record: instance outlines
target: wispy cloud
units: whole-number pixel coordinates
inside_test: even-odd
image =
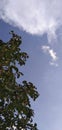
[[[56,0],[58,1],[54,0],[0,0],[0,19],[2,19],[6,22],[8,22],[8,23],[18,27],[21,29],[21,28],[27,32],[32,33],[30,34],[35,34],[40,35],[46,32],[48,35],[49,41],[51,38],[55,38],[56,36],[55,32],[57,28],[61,25],[62,25],[62,14],[61,16],[62,8],[62,0]]]
[[[51,50],[50,46],[43,45],[42,48],[42,49],[44,53],[48,53],[50,55],[51,59],[50,63],[49,61],[50,65],[52,65],[58,66],[58,64],[56,62],[58,59],[56,52],[52,49]]]

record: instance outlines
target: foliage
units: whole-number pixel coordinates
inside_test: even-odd
[[[20,67],[23,65],[25,65],[26,60],[28,57],[27,53],[21,51],[21,47],[20,46],[22,42],[21,38],[12,31],[11,32],[11,36],[12,36],[8,42],[6,43],[1,40],[0,41],[0,130],[14,130],[16,127],[16,130],[37,130],[37,127],[36,122],[34,125],[33,121],[34,111],[32,110],[30,100],[32,98],[34,102],[39,95],[35,87],[31,82],[23,81],[23,82],[19,84],[17,81],[17,78],[20,78],[21,75],[23,75],[23,73],[19,71],[18,65],[19,63]]]

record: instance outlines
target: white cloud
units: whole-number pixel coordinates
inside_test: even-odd
[[[58,66],[58,64],[56,62],[58,59],[56,52],[52,49],[51,50],[50,46],[43,45],[42,48],[42,49],[44,53],[48,53],[52,59],[51,60],[49,63],[51,64],[49,65],[53,65]]]
[[[62,25],[62,14],[61,16],[62,8],[62,0],[2,0],[2,1],[0,0],[0,19],[3,19],[4,21],[9,23],[20,28],[21,30],[21,28],[27,32],[32,33],[30,34],[35,34],[40,35],[46,32],[47,32],[49,39],[50,40],[51,38],[55,38],[56,36],[55,32],[57,28],[61,25]]]
[[[56,63],[52,61],[49,62],[51,66],[59,67],[57,66],[59,66],[58,63]]]
[[[52,49],[48,46],[44,45],[43,47],[42,45],[42,49],[44,52],[48,52],[49,54],[53,60],[54,61],[58,60],[57,59],[56,52],[52,51],[54,50]]]

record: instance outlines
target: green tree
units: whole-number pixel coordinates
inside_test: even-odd
[[[31,101],[31,97],[32,98],[34,102],[39,95],[35,86],[30,82],[25,81],[25,80],[21,83],[20,84],[17,82],[17,78],[20,78],[21,75],[23,75],[23,73],[19,71],[18,65],[19,63],[20,67],[23,65],[25,65],[25,63],[28,57],[27,53],[21,51],[21,47],[20,46],[22,42],[21,37],[17,35],[12,31],[11,32],[11,37],[9,41],[7,42],[6,43],[1,40],[0,41],[0,130],[14,130],[16,127],[16,130],[37,130],[37,126],[35,122],[34,124],[33,121],[34,111],[32,109],[30,99]]]

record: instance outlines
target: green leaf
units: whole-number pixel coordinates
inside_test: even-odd
[[[21,74],[22,75],[24,74],[19,70],[21,66],[25,65],[27,58],[29,57],[27,53],[21,51],[21,46],[22,41],[21,37],[16,34],[12,31],[10,33],[12,36],[8,42],[6,43],[1,40],[0,41],[0,130],[8,130],[10,128],[12,130],[13,130],[13,126],[16,126],[16,130],[17,128],[18,130],[23,128],[25,130],[37,130],[37,125],[33,123],[33,120],[34,112],[31,106],[31,100],[32,98],[34,102],[38,97],[40,95],[38,94],[37,89],[33,84],[33,83],[25,81],[25,79],[22,83],[19,84],[17,81],[17,79],[18,77],[21,83]],[[18,66],[19,63],[19,68]]]

